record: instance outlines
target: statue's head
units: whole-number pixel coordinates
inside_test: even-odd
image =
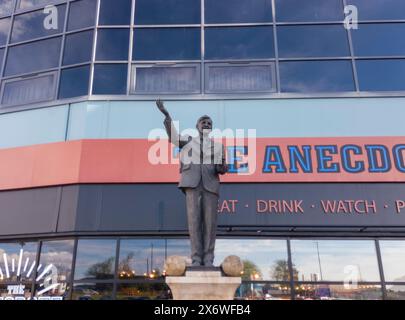
[[[212,130],[212,124],[213,126],[212,119],[207,115],[203,115],[205,116],[201,116],[198,120],[196,126],[200,134],[209,134]]]

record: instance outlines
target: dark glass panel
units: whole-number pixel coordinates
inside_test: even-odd
[[[303,62],[280,62],[281,92],[300,92],[304,93],[309,92],[330,92],[353,91],[355,90],[354,80],[353,79],[352,66],[350,61],[307,61]]]
[[[405,60],[357,60],[356,65],[359,81],[360,91],[405,91]]]
[[[247,23],[272,22],[272,9],[271,0],[248,0],[250,1],[242,0],[205,0],[205,23]]]
[[[69,15],[68,20],[68,24],[67,28],[69,31],[84,28],[90,27],[94,26],[95,22],[97,6],[97,0],[83,0],[79,1],[75,1],[70,4]]]
[[[61,71],[61,75],[59,93],[59,98],[68,98],[80,96],[88,95],[89,80],[90,72],[90,66],[86,65],[82,66],[73,68],[64,69]]]
[[[10,18],[5,18],[0,20],[0,46],[6,45],[9,32],[10,28],[10,24],[11,20]]]
[[[344,18],[343,4],[342,0],[275,0],[276,12],[276,20],[280,22],[302,22],[335,21],[342,21]]]
[[[78,33],[70,34],[66,35],[63,60],[63,65],[67,65],[86,62],[91,60],[92,54],[93,34],[93,30],[89,30],[91,31],[86,31]]]
[[[354,54],[357,56],[405,56],[405,24],[388,23],[386,24],[359,24],[358,30],[354,29],[351,31],[353,40],[354,50]]]
[[[281,58],[300,57],[329,57],[350,56],[349,43],[348,44],[347,32],[342,25],[324,25],[318,26],[312,25],[310,26],[279,26],[277,29],[277,34],[279,54]]]
[[[74,280],[93,279],[102,280],[114,278],[115,261],[116,245],[116,240],[104,239],[98,239],[90,240],[81,239],[78,242]]]
[[[127,82],[127,64],[96,64],[94,68],[94,73],[93,94],[126,94]]]
[[[347,3],[354,5],[358,8],[359,20],[396,20],[405,19],[405,1],[401,0],[348,0]]]
[[[154,29],[134,29],[134,41],[133,60],[183,60],[200,59],[200,28],[158,28]]]
[[[211,27],[205,29],[205,59],[249,59],[270,58],[274,57],[273,31],[272,27],[266,26],[257,26],[253,27]]]
[[[152,24],[199,24],[201,19],[201,7],[200,0],[136,0],[135,17],[135,24],[139,25],[143,24],[147,25]]]
[[[103,60],[107,61],[118,60],[128,60],[129,40],[129,29],[99,29],[97,37],[96,60]]]
[[[56,34],[63,32],[65,16],[66,5],[62,5],[55,7],[57,11],[45,12],[43,9],[15,16],[11,38],[11,42],[13,43],[51,35]],[[54,16],[57,19],[53,19]]]
[[[7,76],[10,75],[33,72],[50,68],[57,67],[59,64],[59,58],[61,46],[61,36],[56,38],[53,38],[16,46],[10,47],[8,52],[5,72]]]
[[[99,25],[129,25],[131,17],[131,0],[100,0],[100,8],[99,21]]]

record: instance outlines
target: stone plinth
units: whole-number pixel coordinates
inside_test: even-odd
[[[233,300],[234,298],[235,292],[241,283],[241,277],[235,277],[223,276],[220,268],[211,267],[213,268],[194,268],[188,267],[184,276],[166,276],[166,282],[171,290],[174,300]]]

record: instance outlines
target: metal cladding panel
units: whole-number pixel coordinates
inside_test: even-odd
[[[12,191],[6,191],[0,192],[0,235],[28,234],[45,233],[51,233],[56,231],[61,190],[61,187],[53,187],[49,188],[43,188]]]
[[[26,236],[38,234],[50,234],[70,232],[90,233],[105,232],[125,233],[130,232],[187,232],[187,224],[184,195],[175,184],[87,184],[0,192],[0,236]],[[405,228],[405,184],[401,183],[242,183],[238,184],[222,184],[218,210],[220,227],[252,227],[256,229],[271,227],[309,227],[321,230],[323,228],[357,227],[361,228],[370,227],[381,229],[388,228]]]
[[[363,184],[355,183],[335,184],[331,183],[303,184],[284,184],[223,184],[219,204],[219,217],[218,226],[248,226],[331,227],[405,227],[405,184]],[[185,198],[181,191],[173,184],[129,184],[127,185],[103,185],[101,191],[97,188],[90,186],[81,186],[80,193],[84,192],[88,195],[93,192],[102,192],[102,207],[91,206],[87,207],[79,203],[76,228],[83,229],[79,222],[82,216],[98,216],[100,220],[94,231],[187,231],[185,204]],[[80,197],[80,201],[88,201],[86,197]]]

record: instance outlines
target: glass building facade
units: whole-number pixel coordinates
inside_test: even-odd
[[[238,253],[244,263],[244,269],[241,275],[243,282],[236,293],[235,299],[252,300],[276,300],[287,299],[310,300],[316,299],[329,300],[403,300],[405,293],[404,254],[405,242],[401,240],[345,239],[282,239],[250,238],[230,239],[222,238],[217,240],[216,257],[216,264],[220,263],[229,253],[229,248]],[[0,243],[3,278],[1,282],[1,299],[7,300],[11,298],[6,288],[10,286],[23,284],[25,288],[24,298],[45,298],[83,300],[116,299],[126,300],[171,299],[171,293],[164,281],[164,259],[170,255],[189,256],[189,241],[185,238],[85,238],[13,243]],[[43,284],[49,276],[56,277],[58,286],[43,292]],[[4,263],[10,264],[10,277],[5,279]],[[21,268],[20,276],[11,266],[17,269],[17,263]],[[49,268],[51,264],[56,267],[53,271]],[[20,252],[23,251],[20,264]],[[31,270],[32,263],[36,266]]]
[[[169,0],[122,0],[36,1],[10,0],[1,2],[0,35],[0,49],[2,85],[1,100],[3,107],[74,98],[111,95],[118,99],[145,99],[145,95],[179,95],[199,98],[203,96],[223,95],[258,94],[271,97],[281,94],[325,94],[332,93],[347,94],[378,92],[383,95],[405,91],[405,44],[402,36],[405,30],[404,4],[400,1],[326,0],[310,0],[305,7],[297,0],[214,1],[208,0],[173,1]],[[355,5],[359,13],[356,28],[351,27],[344,9]]]
[[[121,195],[117,190],[103,191],[98,195],[73,193],[69,185],[98,184],[175,184],[162,178],[162,172],[136,180],[142,169],[126,176],[123,168],[112,162],[113,171],[107,178],[97,176],[106,170],[98,160],[118,152],[107,141],[147,139],[151,130],[161,126],[162,120],[151,106],[158,97],[166,101],[177,118],[193,126],[200,113],[212,114],[221,127],[255,128],[260,139],[287,138],[290,146],[294,138],[405,137],[405,1],[400,0],[0,0],[0,212],[0,300],[14,299],[135,300],[173,298],[165,282],[164,259],[171,255],[190,256],[186,227],[173,235],[164,228],[164,211],[172,202],[156,201],[154,228],[143,222],[147,209],[121,208],[137,216],[127,224],[136,226],[136,232],[122,227],[127,221],[117,211],[117,202],[104,200],[105,193]],[[346,219],[334,220],[326,231],[318,225],[295,236],[296,225],[290,222],[275,231],[262,232],[264,225],[257,216],[247,232],[232,232],[232,224],[220,226],[230,231],[217,240],[215,265],[219,265],[227,255],[236,254],[244,261],[242,282],[234,299],[247,300],[314,300],[405,300],[405,222],[383,227],[373,224],[373,232],[367,233],[368,224],[354,223],[348,214]],[[83,154],[75,158],[75,142],[98,139],[108,147],[96,150],[83,170],[74,171]],[[386,192],[405,183],[404,177],[390,175]],[[141,162],[140,149],[125,148],[130,163]],[[29,223],[25,219],[36,215],[48,223],[49,229]],[[354,181],[361,193],[364,185],[382,182],[373,178]],[[74,205],[81,196],[87,200],[78,206],[89,214],[80,218]],[[280,186],[273,180],[252,180],[237,183],[274,183],[274,191]],[[343,177],[332,181],[344,190],[345,181]],[[52,187],[54,194],[42,196],[40,191]],[[9,201],[17,208],[14,216],[8,212]],[[302,194],[309,195],[304,186],[312,180],[301,181]],[[44,154],[45,163],[29,157]],[[371,199],[381,193],[373,192],[361,196]],[[30,204],[43,203],[39,209],[29,209]],[[58,156],[45,148],[55,146]],[[44,215],[56,208],[58,215]],[[9,168],[20,163],[23,170]],[[29,205],[18,206],[21,198]],[[110,215],[102,215],[101,210],[110,211]],[[378,221],[384,225],[385,216]]]

